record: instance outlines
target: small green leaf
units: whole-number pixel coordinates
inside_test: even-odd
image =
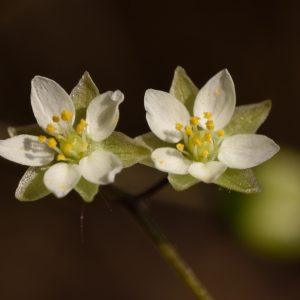
[[[231,120],[228,125],[224,128],[226,135],[232,135],[242,133],[255,133],[257,130],[266,119],[271,109],[272,104],[271,100],[266,100],[259,103],[247,105],[244,105],[236,107],[234,114]]]
[[[88,203],[93,201],[93,200],[95,196],[98,192],[99,188],[99,186],[95,184],[88,181],[82,177],[81,178],[78,184],[76,185],[75,189],[77,193],[81,196],[84,201]]]
[[[192,116],[193,114],[193,110],[194,102],[198,92],[198,89],[182,67],[178,66],[175,70],[173,80],[171,85],[170,92],[174,97],[182,102],[187,108],[191,114]]]
[[[135,140],[138,144],[149,149],[147,157],[141,161],[139,162],[142,164],[146,165],[150,167],[155,167],[153,162],[150,157],[152,151],[153,151],[158,148],[165,147],[173,147],[173,145],[165,142],[156,137],[152,132],[149,132],[147,133],[136,137]]]
[[[239,170],[235,169],[227,169],[225,173],[216,181],[216,185],[217,184],[227,189],[232,190],[239,192],[248,194],[253,193],[260,192],[261,190],[260,186],[252,170],[252,169]]]
[[[199,180],[188,174],[187,175],[183,175],[169,174],[168,177],[169,182],[176,191],[183,191],[187,189],[200,182]]]
[[[8,127],[7,130],[10,137],[13,137],[22,134],[26,134],[35,135],[35,136],[43,134],[43,132],[41,128],[36,124],[31,124],[29,125],[22,126],[16,127]]]
[[[47,169],[46,168],[36,167],[31,167],[27,169],[27,170],[20,181],[14,196],[19,200],[22,201],[33,201],[38,200],[46,196],[50,193],[45,186],[43,180],[44,174]]]
[[[75,123],[77,123],[81,118],[85,118],[87,108],[92,99],[99,95],[99,91],[97,87],[90,76],[88,72],[85,72],[78,83],[72,91],[70,96],[73,101],[76,111],[76,119]]]
[[[135,140],[131,138],[120,132],[113,132],[107,139],[102,142],[93,144],[93,148],[111,152],[115,154],[121,161],[124,167],[128,167],[143,160],[144,159],[149,156],[149,150],[140,144]]]

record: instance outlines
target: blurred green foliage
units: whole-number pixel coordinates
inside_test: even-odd
[[[262,188],[262,192],[249,195],[234,193],[227,194],[225,201],[222,200],[222,206],[231,227],[242,241],[260,254],[275,258],[282,258],[287,259],[300,258],[300,153],[293,150],[286,149],[282,149],[275,157],[255,170],[255,172]]]

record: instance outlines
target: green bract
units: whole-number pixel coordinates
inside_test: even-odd
[[[152,131],[136,138],[136,141],[151,151],[151,155],[141,163],[169,173],[168,178],[170,183],[176,191],[182,191],[201,181],[217,184],[227,189],[245,193],[253,193],[261,190],[253,172],[250,168],[259,164],[273,156],[280,149],[272,140],[265,136],[254,134],[267,117],[271,108],[271,101],[267,100],[259,103],[235,107],[235,91],[232,79],[228,71],[223,70],[210,79],[203,88],[199,90],[186,73],[183,68],[177,66],[169,93],[151,89],[146,91],[145,98],[146,118]]]

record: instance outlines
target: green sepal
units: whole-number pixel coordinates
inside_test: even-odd
[[[78,83],[74,88],[71,93],[70,96],[73,101],[76,111],[76,117],[75,124],[79,122],[81,118],[85,118],[86,116],[86,110],[88,106],[92,99],[99,95],[99,91],[88,72],[86,70],[82,76]]]
[[[84,201],[88,203],[92,202],[94,198],[98,192],[99,188],[99,186],[95,184],[88,181],[82,177],[81,178],[79,182],[74,189],[80,195]]]
[[[176,191],[183,191],[191,187],[200,182],[199,180],[188,174],[187,175],[183,175],[169,174],[168,177],[169,182]]]
[[[191,115],[193,115],[193,108],[195,100],[196,97],[199,90],[187,74],[185,70],[182,67],[178,66],[175,70],[170,90],[170,94],[171,94],[177,99],[181,101],[187,108]]]
[[[13,126],[7,128],[8,133],[10,137],[12,137],[23,134],[27,134],[37,136],[43,134],[44,134],[42,130],[38,125],[39,124],[32,124],[28,125],[15,127],[11,127]]]
[[[220,176],[220,177],[215,183],[229,190],[233,190],[234,191],[248,194],[260,192],[261,188],[252,169],[239,170],[235,169],[227,169],[224,174]]]
[[[113,132],[108,138],[103,141],[98,143],[96,142],[93,143],[92,150],[102,150],[111,152],[117,156],[121,160],[123,167],[129,167],[143,160],[149,156],[149,150],[140,144],[135,140],[120,132]]]
[[[224,129],[226,135],[232,135],[244,133],[255,133],[268,116],[270,112],[272,104],[271,100],[266,100],[259,103],[252,104],[248,105],[244,105],[236,107],[235,111],[231,120],[227,126]]]
[[[44,173],[46,172],[47,168],[39,167],[29,167],[21,179],[19,183],[15,193],[15,197],[20,201],[33,201],[38,200],[46,196],[50,193],[45,186],[43,181]]]
[[[134,139],[138,144],[148,149],[148,155],[141,161],[139,163],[152,167],[155,167],[153,162],[150,157],[152,152],[153,151],[158,148],[165,147],[174,147],[173,144],[168,143],[161,140],[155,136],[152,132],[149,132],[142,135],[138,136]]]

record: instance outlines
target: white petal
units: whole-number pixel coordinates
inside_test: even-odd
[[[176,123],[180,123],[183,125],[188,125],[189,123],[190,114],[184,105],[178,100],[170,94],[165,92],[151,89],[148,89],[145,94],[144,101],[145,108],[147,112],[146,117],[149,126],[153,133],[162,140],[167,142],[174,143],[179,142],[182,138],[182,133],[176,130]]]
[[[173,148],[163,147],[165,148],[159,148],[152,152],[151,157],[154,163],[156,168],[162,171],[174,174],[183,175],[188,173],[188,170],[191,164],[191,161],[185,158],[182,154],[182,153],[177,150]]]
[[[215,129],[216,130],[222,129],[229,122],[233,115],[236,103],[236,98],[234,84],[229,72],[226,69],[219,72],[206,83],[201,89],[198,93],[195,101],[194,108],[194,115],[200,117],[200,124],[204,129],[206,120],[202,117],[204,112],[212,112],[212,120],[214,121]]]
[[[87,131],[90,137],[95,141],[101,141],[111,135],[117,124],[119,117],[119,104],[123,102],[124,98],[123,92],[118,91],[112,92],[110,91],[100,95],[93,99],[89,105],[87,109],[87,122],[88,124]]]
[[[189,169],[189,173],[194,177],[206,183],[210,183],[215,181],[216,180],[224,173],[226,169],[226,165],[221,162],[217,161],[209,161],[211,162],[203,163],[199,162],[195,162],[191,165]]]
[[[46,128],[49,123],[53,123],[52,118],[54,116],[60,116],[61,112],[65,110],[70,111],[72,114],[71,126],[73,124],[75,117],[75,110],[74,106],[70,97],[62,87],[54,81],[50,79],[41,76],[37,76],[33,78],[31,85],[31,103],[34,115],[39,125],[44,129]],[[71,125],[67,123],[69,122],[62,121],[58,124],[63,128],[67,128]]]
[[[103,185],[108,184],[113,182],[116,174],[122,170],[122,164],[118,157],[111,153],[106,151],[102,151],[96,150],[89,155],[80,160],[79,165],[80,171],[83,177],[87,180],[93,183]]]
[[[45,165],[49,163],[53,160],[54,156],[54,151],[51,150],[46,144],[42,144],[38,142],[38,138],[36,136],[26,135],[20,135],[4,140],[0,140],[0,155],[5,158],[14,162],[28,166],[41,166]]]
[[[239,134],[225,138],[220,147],[219,152],[218,159],[231,168],[242,169],[250,168],[260,164],[265,161],[271,158],[275,154],[279,151],[279,147],[274,141],[267,137],[263,135],[253,134]]]
[[[80,174],[79,170],[78,165],[73,164],[61,163],[57,163],[51,167],[47,170],[44,176],[44,183],[48,190],[55,194],[59,198],[63,197],[67,194],[76,186],[80,179]]]

